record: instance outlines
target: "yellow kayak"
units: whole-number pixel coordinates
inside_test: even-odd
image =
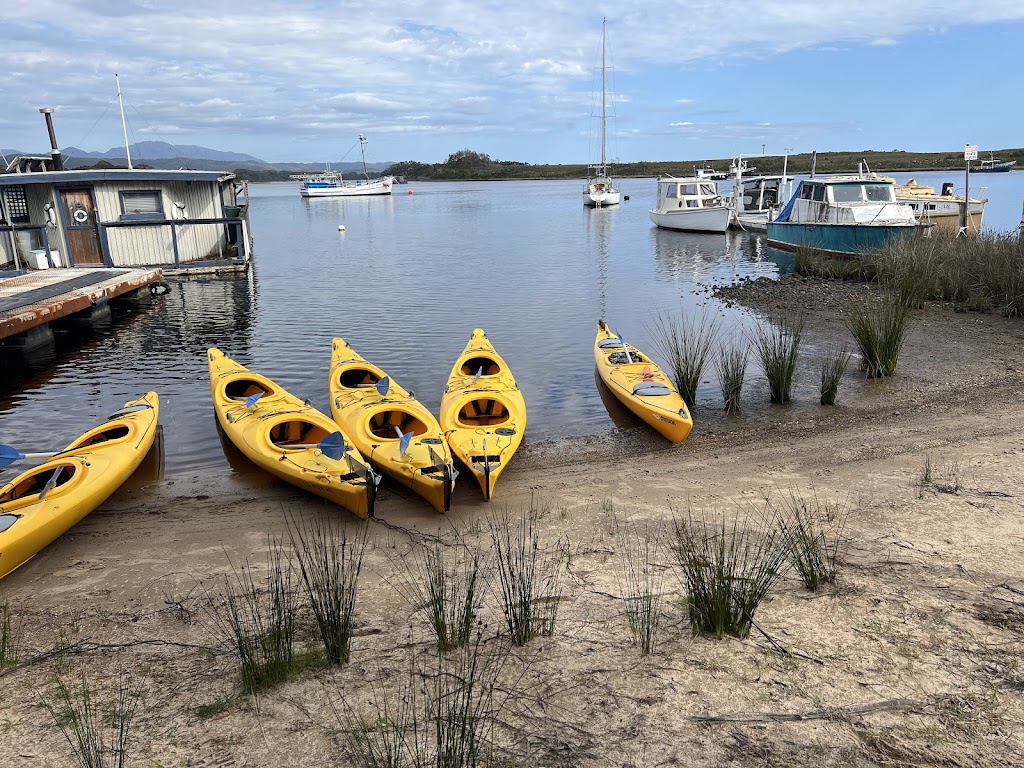
[[[497,352],[482,329],[477,328],[453,367],[441,402],[440,423],[452,452],[472,473],[480,485],[485,499],[490,500],[497,479],[523,440],[527,418],[525,401],[506,363]]]
[[[327,416],[283,389],[270,380],[245,368],[214,347],[208,350],[211,391],[218,421],[229,439],[254,463],[285,481],[335,503],[363,519],[373,514],[378,478],[343,431]]]
[[[686,405],[668,377],[645,355],[633,347],[625,345],[621,338],[611,331],[603,321],[598,322],[594,353],[599,375],[608,388],[628,409],[669,440],[675,443],[683,442],[692,428],[692,421]]]
[[[0,578],[6,576],[72,527],[106,500],[137,468],[151,447],[157,430],[159,403],[156,392],[149,392],[137,400],[131,401],[102,424],[88,431],[51,458],[17,476],[0,488]]]
[[[367,361],[352,349],[343,339],[334,338],[330,374],[331,411],[335,421],[344,427],[356,446],[367,456],[374,467],[421,495],[439,512],[449,511],[456,475],[449,450],[440,427],[433,415],[407,391],[391,379],[383,370]]]

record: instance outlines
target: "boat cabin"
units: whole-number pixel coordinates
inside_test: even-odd
[[[793,180],[793,177],[773,176],[763,176],[759,177],[744,178],[740,181],[739,192],[740,196],[737,209],[739,214],[748,213],[758,213],[770,211],[785,203],[787,196],[787,189]]]
[[[695,209],[722,206],[722,199],[719,193],[717,181],[694,177],[689,178],[659,177],[657,187],[657,212],[664,212],[682,208]]]
[[[779,219],[796,223],[875,224],[886,223],[915,223],[913,212],[909,206],[897,202],[894,183],[889,179],[851,176],[801,180],[796,192]]]
[[[252,249],[247,224],[247,188],[230,173],[189,170],[121,169],[55,170],[43,164],[24,163],[16,159],[0,177],[0,271],[76,267],[161,267],[166,272],[181,270],[235,271],[247,267]]]

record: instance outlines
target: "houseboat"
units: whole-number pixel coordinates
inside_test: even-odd
[[[843,256],[854,255],[883,246],[894,239],[913,236],[933,225],[919,223],[910,207],[896,201],[894,184],[891,179],[856,176],[837,176],[821,179],[810,179],[801,181],[792,197],[776,219],[767,223],[767,237],[769,245],[788,250],[804,248]]]
[[[730,218],[730,209],[723,201],[716,181],[694,177],[679,178],[667,176],[658,178],[656,208],[648,212],[653,223],[662,228],[693,232],[726,233]]]
[[[14,270],[103,266],[119,268],[160,267],[166,275],[178,270],[235,271],[248,267],[251,251],[247,217],[247,187],[230,173],[190,170],[118,169],[66,170],[46,113],[52,145],[51,156],[17,156],[0,175],[0,270]]]

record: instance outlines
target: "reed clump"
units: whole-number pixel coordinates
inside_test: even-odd
[[[142,683],[123,670],[118,675],[118,686],[114,701],[107,714],[97,711],[92,690],[84,674],[80,675],[78,687],[70,686],[60,677],[56,677],[53,699],[43,698],[44,706],[67,741],[80,768],[122,768],[133,763],[128,759],[132,730],[132,723],[141,698]]]
[[[337,665],[347,663],[350,657],[353,623],[359,580],[363,565],[368,533],[366,523],[361,526],[358,533],[351,537],[344,526],[335,527],[326,517],[308,523],[296,522],[289,524],[292,542],[306,594],[313,613],[328,662]]]
[[[909,309],[899,296],[891,294],[880,303],[862,303],[851,306],[846,319],[847,326],[853,336],[861,355],[861,368],[869,378],[878,378],[892,375],[896,370],[909,325]]]
[[[297,608],[297,591],[294,582],[294,570],[289,554],[280,542],[273,541],[268,554],[268,585],[266,589],[261,588],[251,566],[247,565],[225,578],[223,591],[219,598],[211,598],[208,605],[215,631],[226,641],[239,664],[242,686],[249,693],[283,682],[291,670],[294,662],[294,645]]]
[[[754,333],[753,342],[769,385],[771,402],[780,404],[789,402],[795,377],[799,350],[804,322],[802,316],[782,315],[774,319],[770,318],[768,324],[758,326]]]
[[[17,665],[20,652],[20,629],[14,623],[9,603],[5,601],[0,606],[0,671]]]
[[[446,546],[440,540],[414,552],[410,562],[409,582],[417,604],[425,606],[431,627],[441,650],[449,650],[467,645],[471,639],[474,625],[481,607],[485,582],[482,555],[478,548],[465,541],[460,541],[453,546]]]
[[[835,583],[838,569],[837,564],[841,547],[844,542],[843,533],[847,518],[846,505],[837,502],[819,499],[816,490],[809,498],[791,490],[781,501],[781,511],[778,517],[780,529],[787,548],[790,562],[806,589],[816,592],[822,585]]]
[[[719,330],[719,323],[705,312],[695,318],[689,318],[685,315],[673,315],[658,313],[650,330],[656,350],[667,361],[669,375],[687,406],[692,409],[696,403],[698,387],[711,358],[711,351]]]
[[[696,512],[690,506],[685,517],[675,517],[672,547],[687,594],[687,609],[693,634],[712,633],[721,638],[728,635],[743,639],[749,637],[757,607],[781,578],[789,553],[786,539],[779,532],[775,508],[766,503],[757,526],[749,513],[729,519],[717,513]]]
[[[507,509],[489,519],[493,561],[497,574],[499,596],[511,640],[516,645],[523,646],[536,636],[553,636],[561,592],[561,575],[564,557],[562,548],[545,549],[541,547],[539,513],[535,506],[515,516]]]
[[[742,344],[729,346],[721,351],[716,361],[723,399],[725,411],[729,413],[734,413],[740,410],[742,392],[750,350],[749,344]]]
[[[641,655],[649,655],[655,651],[661,619],[661,606],[664,583],[664,570],[655,563],[662,547],[663,533],[662,526],[647,524],[641,526],[628,518],[623,521],[616,520],[616,531],[624,575],[625,600],[627,620],[632,642],[639,647]]]
[[[822,362],[821,373],[820,404],[825,405],[835,405],[838,389],[851,357],[848,351],[842,348],[833,347],[828,350]]]

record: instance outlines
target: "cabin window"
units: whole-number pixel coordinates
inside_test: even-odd
[[[813,190],[812,198],[814,201],[823,202],[825,199],[825,187],[822,185],[814,185]]]
[[[802,185],[800,189],[800,199],[808,200],[812,199],[813,190],[817,188],[816,186],[812,185]]]
[[[148,190],[146,191],[120,191],[122,219],[164,219],[162,196],[160,190]]]
[[[673,184],[667,186],[666,198],[678,198],[678,185]]]
[[[701,193],[706,196],[716,196],[716,191],[714,185],[708,184],[700,184]]]
[[[886,185],[867,185],[865,188],[867,200],[878,202],[894,202],[894,190],[890,187]]]
[[[0,217],[9,224],[25,224],[30,223],[25,185],[5,187],[3,197],[0,201]]]
[[[698,195],[698,185],[694,184],[687,184],[685,185],[681,185],[681,191],[683,195]]]

